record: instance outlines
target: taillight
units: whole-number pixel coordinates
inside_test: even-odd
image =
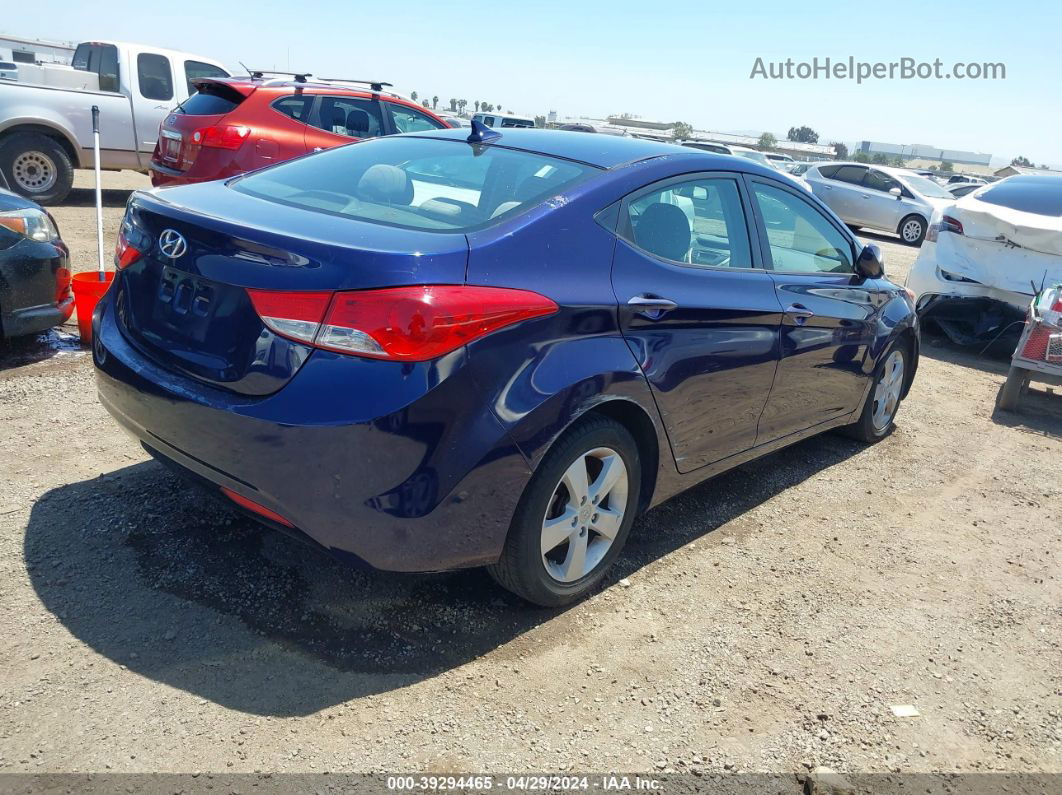
[[[119,231],[116,244],[115,255],[115,266],[120,269],[127,267],[136,261],[142,256],[142,252],[129,242],[126,232],[125,223]]]
[[[333,292],[296,292],[247,289],[256,312],[268,328],[279,334],[302,342],[313,343],[332,296]]]
[[[197,129],[192,135],[192,140],[195,144],[204,147],[235,150],[239,148],[250,134],[250,128],[242,125],[219,125]]]
[[[448,285],[429,285],[357,291],[298,293],[248,289],[249,294],[257,312],[267,326],[277,333],[328,350],[361,356],[402,361],[425,361],[439,357],[483,336],[523,320],[555,313],[559,309],[552,300],[534,292],[507,288]]]
[[[928,242],[937,242],[939,232],[946,232],[959,235],[963,235],[964,231],[962,223],[956,219],[950,216],[944,215],[939,222],[930,225],[927,235]]]

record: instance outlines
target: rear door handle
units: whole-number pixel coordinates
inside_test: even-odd
[[[668,312],[677,308],[678,304],[672,300],[650,295],[640,295],[632,297],[627,301],[628,305],[634,307],[638,313],[654,320],[658,319]]]
[[[792,316],[798,325],[801,325],[805,323],[807,319],[815,316],[814,312],[799,304],[792,304],[785,309],[785,314]]]

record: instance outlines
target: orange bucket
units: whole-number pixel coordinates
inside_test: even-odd
[[[79,332],[82,344],[87,345],[91,344],[92,332],[92,316],[97,303],[106,292],[114,278],[114,272],[104,272],[104,281],[100,281],[98,270],[73,274],[72,285]]]

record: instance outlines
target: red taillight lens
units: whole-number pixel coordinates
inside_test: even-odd
[[[192,136],[193,143],[203,147],[235,150],[239,148],[250,134],[250,128],[242,125],[220,125],[201,128],[195,131]]]
[[[941,220],[940,225],[940,231],[963,235],[964,231],[962,223],[956,219],[950,216],[944,215]]]
[[[315,337],[333,294],[332,292],[296,292],[247,289],[256,312],[268,328],[277,333],[303,342],[312,343]]]
[[[509,288],[445,285],[429,285],[334,293],[328,306],[329,293],[293,293],[257,290],[248,290],[256,310],[268,327],[278,333],[328,350],[355,355],[402,361],[425,361],[444,355],[480,337],[523,320],[552,314],[559,309],[553,301],[534,292]]]
[[[127,267],[136,261],[141,257],[142,252],[132,245],[127,239],[124,228],[119,231],[116,244],[115,255],[115,266],[120,269]]]

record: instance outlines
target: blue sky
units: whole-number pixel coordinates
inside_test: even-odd
[[[1039,163],[1062,165],[1062,108],[1057,89],[1062,63],[1062,4],[1013,0],[998,2],[799,3],[764,0],[738,8],[712,2],[540,1],[535,3],[406,1],[402,3],[292,2],[214,3],[46,0],[33,5],[34,13],[0,20],[0,31],[33,37],[76,40],[102,38],[143,42],[210,55],[231,65],[302,69],[321,75],[389,80],[401,92],[489,101],[523,113],[597,116],[623,112],[715,130],[769,130],[783,135],[790,126],[808,124],[828,140],[875,140],[990,152],[1000,159],[1022,154]],[[834,80],[749,80],[755,59],[804,61],[814,57],[888,62],[907,56],[922,61],[1004,62],[1006,80],[884,80],[857,84]]]

